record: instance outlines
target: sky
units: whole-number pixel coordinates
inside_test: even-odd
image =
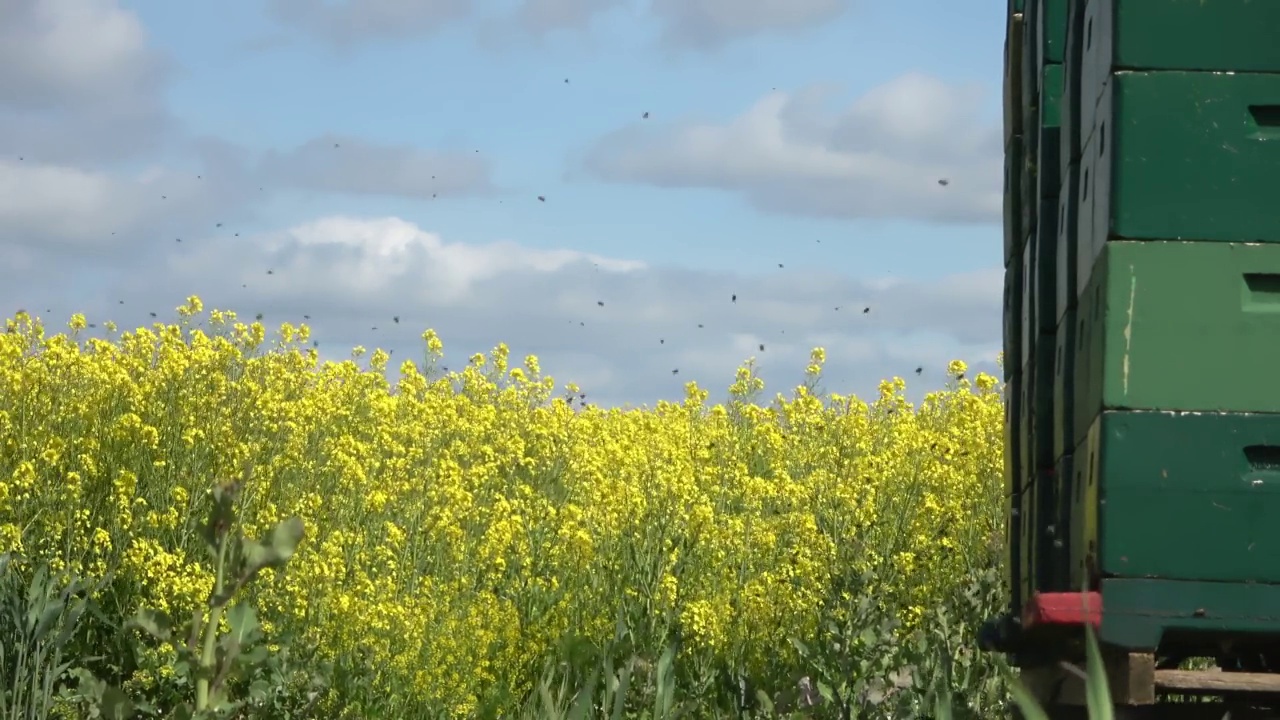
[[[423,357],[422,330],[433,327],[445,342],[447,366],[505,341],[516,360],[532,352],[558,384],[575,383],[597,404],[642,406],[680,398],[691,379],[722,400],[738,366],[752,358],[772,395],[800,384],[811,348],[826,348],[825,389],[873,397],[880,379],[903,376],[913,397],[942,386],[952,358],[993,373],[1001,343],[1002,3],[873,3],[856,0],[223,0],[215,4],[166,0],[0,0],[0,317],[25,309],[62,328],[73,311],[127,329],[173,319],[187,295],[269,324],[308,322],[324,358],[344,360],[354,346],[391,350],[394,363]]]

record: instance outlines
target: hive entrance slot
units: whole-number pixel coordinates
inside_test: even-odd
[[[1280,446],[1270,445],[1252,445],[1244,447],[1244,454],[1252,469],[1259,472],[1280,471]]]
[[[1254,121],[1259,127],[1266,128],[1280,128],[1280,105],[1253,105],[1249,106],[1249,111]]]

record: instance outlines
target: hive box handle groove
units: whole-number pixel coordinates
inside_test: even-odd
[[[1254,472],[1275,472],[1280,471],[1280,446],[1272,445],[1253,445],[1244,447],[1244,454]]]
[[[1245,273],[1243,277],[1245,288],[1245,292],[1243,300],[1243,310],[1247,311],[1268,312],[1280,312],[1280,273]]]
[[[1250,105],[1248,109],[1251,117],[1257,129],[1250,137],[1255,140],[1274,141],[1280,138],[1280,105],[1273,104]]]
[[[1280,129],[1280,105],[1272,104],[1270,105],[1250,105],[1248,109],[1255,123],[1260,128]]]

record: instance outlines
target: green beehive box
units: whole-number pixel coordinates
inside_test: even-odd
[[[1109,238],[1110,226],[1108,216],[1113,189],[1114,169],[1110,163],[1112,146],[1115,141],[1113,123],[1106,120],[1111,114],[1113,96],[1109,95],[1097,106],[1095,120],[1096,126],[1087,150],[1091,155],[1085,159],[1092,174],[1091,222],[1087,234],[1089,241],[1086,252],[1079,256],[1082,262],[1091,268],[1096,265],[1098,257]],[[1125,206],[1131,205],[1133,201],[1125,200]],[[1086,249],[1085,245],[1077,249]]]
[[[1024,165],[1022,155],[1022,138],[1018,136],[1009,141],[1005,151],[1003,209],[1004,213],[1004,260],[1006,268],[1015,257],[1021,257],[1024,234],[1022,203],[1022,173]]]
[[[1037,290],[1038,275],[1035,254],[1035,245],[1029,237],[1025,243],[1021,264],[1022,274],[1020,308],[1020,321],[1021,351],[1017,361],[1020,366],[1025,367],[1032,359],[1036,350],[1038,327],[1034,313],[1035,305],[1034,295]]]
[[[1104,504],[1095,508],[1099,570],[1110,577],[1153,578],[1245,583],[1280,583],[1280,452],[1280,414],[1215,414],[1152,412],[1106,412],[1099,419],[1097,459],[1092,470]]]
[[[1020,616],[1022,607],[1021,560],[1022,512],[1021,514],[1022,497],[1020,492],[1006,497],[1005,501],[1009,506],[1009,511],[1006,515],[1006,550],[1004,566],[1005,584],[1011,591],[1011,609],[1015,616]]]
[[[1004,142],[1007,148],[1015,138],[1020,138],[1023,133],[1022,123],[1024,106],[1022,88],[1022,58],[1023,16],[1020,12],[1009,16],[1006,32],[1004,55],[1003,102],[1004,110]]]
[[[1038,188],[1037,197],[1044,199],[1051,199],[1056,201],[1060,185],[1062,172],[1061,153],[1061,109],[1063,78],[1062,65],[1052,65],[1044,68],[1044,82],[1042,88],[1042,107],[1040,111],[1040,119],[1039,137],[1036,147],[1036,164],[1035,177]]]
[[[1065,81],[1064,68],[1061,62],[1044,65],[1040,75],[1041,86],[1038,94],[1040,101],[1041,126],[1047,128],[1056,128],[1061,127],[1061,105]]]
[[[1082,365],[1077,357],[1077,377],[1088,372],[1085,402],[1077,402],[1075,411],[1092,417],[1103,409],[1142,409],[1199,412],[1280,412],[1280,244],[1235,244],[1208,242],[1112,242],[1107,243],[1094,274],[1095,295],[1088,321],[1081,326],[1088,337],[1087,363]]]
[[[1038,144],[1034,142],[1026,142],[1023,147],[1021,155],[1023,162],[1020,178],[1020,189],[1021,226],[1024,231],[1024,236],[1033,230],[1038,221],[1039,212],[1037,170],[1036,166],[1038,150]],[[1038,120],[1032,117],[1032,123],[1028,127],[1024,140],[1040,137],[1040,132],[1032,130]]]
[[[1097,100],[1107,77],[1116,70],[1159,70],[1280,73],[1280,43],[1276,40],[1280,25],[1280,3],[1263,0],[1214,0],[1210,2],[1178,1],[1089,0],[1085,8],[1086,42],[1082,52],[1092,57],[1088,74],[1082,77],[1085,102]]]
[[[1055,514],[1053,478],[1053,469],[1045,469],[1035,473],[1019,495],[1020,503],[1019,513],[1020,517],[1019,577],[1023,599],[1037,593],[1051,590],[1054,559],[1052,552],[1052,541],[1048,534]]]
[[[1030,521],[1026,525],[1022,548],[1027,560],[1023,565],[1026,580],[1026,588],[1033,592],[1052,591],[1055,559],[1052,532],[1053,521],[1056,515],[1054,477],[1054,467],[1035,470],[1024,493],[1023,513],[1030,513]]]
[[[1053,403],[1053,452],[1055,458],[1072,453],[1075,446],[1074,406],[1075,374],[1075,341],[1076,319],[1074,309],[1068,311],[1059,324],[1055,336]]]
[[[1076,263],[1075,273],[1077,302],[1083,302],[1082,297],[1090,281],[1095,257],[1092,249],[1093,243],[1093,217],[1095,189],[1096,161],[1097,154],[1094,150],[1094,138],[1090,135],[1083,149],[1078,170],[1079,181],[1076,196],[1076,239],[1075,243]]]
[[[1022,468],[1020,435],[1018,435],[1021,425],[1021,383],[1020,372],[1012,372],[1006,381],[1004,410],[1005,414],[1004,432],[1005,454],[1005,481],[1006,495],[1020,491],[1022,487],[1021,472]]]
[[[1056,208],[1052,206],[1048,200],[1042,200],[1043,209],[1040,215],[1040,221],[1029,241],[1032,245],[1031,255],[1034,266],[1033,290],[1030,294],[1031,306],[1031,323],[1025,327],[1033,327],[1038,334],[1051,334],[1055,333],[1057,322],[1056,304],[1057,300],[1057,252],[1058,229]]]
[[[1097,459],[1092,432],[1086,432],[1085,437],[1077,446],[1073,456],[1069,537],[1068,583],[1071,591],[1083,591],[1094,589],[1094,574],[1091,569],[1097,565],[1092,558],[1096,553],[1096,527],[1097,491],[1092,482],[1095,478],[1093,468]]]
[[[1031,428],[1033,435],[1031,445],[1032,455],[1030,467],[1037,471],[1052,469],[1057,456],[1054,451],[1054,365],[1055,333],[1045,333],[1038,337],[1039,348],[1033,362],[1034,370],[1032,393],[1033,413]]]
[[[1063,166],[1079,158],[1082,145],[1081,128],[1081,96],[1083,12],[1084,0],[1066,0],[1065,16],[1066,28],[1064,58],[1062,62],[1062,91],[1060,103],[1061,148],[1060,155]]]
[[[1093,354],[1093,337],[1087,330],[1098,321],[1100,287],[1090,286],[1080,298],[1075,311],[1073,378],[1072,402],[1073,416],[1071,442],[1078,446],[1086,440],[1086,436],[1096,414],[1089,414],[1089,400],[1093,393],[1094,378],[1091,372],[1091,361]],[[1077,464],[1084,458],[1077,451]]]
[[[1034,0],[1024,9],[1023,18],[1021,58],[1021,77],[1022,109],[1024,113],[1024,125],[1028,135],[1031,128],[1035,127],[1035,123],[1029,120],[1027,113],[1038,109],[1040,105],[1039,98],[1040,77],[1043,61],[1036,45],[1036,15],[1042,0]]]
[[[1059,457],[1055,464],[1053,479],[1054,495],[1054,511],[1048,536],[1051,543],[1052,577],[1050,591],[1063,592],[1070,590],[1070,565],[1071,555],[1070,534],[1072,501],[1073,455],[1069,453]]]
[[[1035,412],[1033,405],[1035,379],[1033,375],[1034,369],[1032,365],[1025,365],[1020,372],[1019,396],[1018,439],[1019,480],[1025,484],[1035,466],[1034,432],[1033,428]]]
[[[1020,430],[1020,473],[1025,478],[1029,478],[1039,471],[1052,468],[1055,458],[1053,452],[1053,347],[1055,335],[1050,334],[1037,337],[1037,344],[1042,348],[1022,370],[1020,391],[1021,401]]]
[[[1063,178],[1058,201],[1057,240],[1055,246],[1055,322],[1060,325],[1068,310],[1075,307],[1077,302],[1076,275],[1076,254],[1078,205],[1077,201],[1079,178],[1078,167],[1073,163],[1068,166]]]
[[[1100,100],[1088,163],[1094,174],[1091,245],[1095,258],[1107,238],[1170,240],[1177,239],[1229,242],[1280,242],[1280,213],[1275,210],[1280,191],[1280,75],[1162,72],[1122,72],[1112,76]]]
[[[1003,310],[1004,318],[1003,341],[1005,375],[1006,379],[1019,371],[1022,365],[1022,312],[1023,272],[1022,255],[1018,254],[1006,268],[1005,275]]]
[[[1065,78],[1062,64],[1055,63],[1035,69],[1031,78],[1026,81],[1026,88],[1034,93],[1029,96],[1024,93],[1022,111],[1023,132],[1027,135],[1028,153],[1037,152],[1043,141],[1039,138],[1031,137],[1029,131],[1033,128],[1061,128],[1061,104]]]
[[[1029,484],[1019,495],[1019,528],[1018,569],[1017,573],[1018,583],[1018,594],[1024,602],[1034,595],[1033,578],[1033,563],[1034,549],[1033,545],[1035,518],[1034,498],[1035,494],[1034,487]]]
[[[1063,63],[1066,48],[1067,0],[1039,0],[1035,5],[1034,15],[1037,52],[1042,64]]]

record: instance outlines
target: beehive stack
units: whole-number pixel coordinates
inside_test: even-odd
[[[1280,3],[1251,0],[1026,0],[1021,13],[1011,3],[1006,44],[1005,343],[1010,429],[1007,482],[1012,498],[1011,553],[1015,606],[1032,591],[1096,589],[1099,577],[1228,582],[1280,582],[1280,383]]]

